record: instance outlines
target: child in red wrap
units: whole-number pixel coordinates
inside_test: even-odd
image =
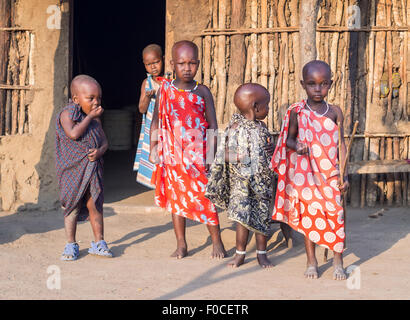
[[[346,171],[343,185],[340,181],[339,166],[346,156],[346,148],[342,137],[342,154],[338,154],[339,131],[337,125],[341,125],[341,134],[343,138],[343,115],[341,110],[338,106],[330,105],[324,100],[332,84],[330,67],[326,62],[315,60],[306,64],[303,69],[303,79],[301,83],[307,94],[308,98],[290,106],[284,119],[280,136],[272,160],[272,166],[279,175],[276,195],[275,206],[272,219],[284,222],[305,236],[305,246],[307,257],[307,268],[305,272],[305,277],[313,279],[318,277],[317,260],[315,254],[315,243],[334,252],[333,265],[334,269],[333,278],[339,280],[346,279],[342,256],[345,236],[344,227],[344,213],[341,201],[341,193],[348,188],[348,179]]]
[[[213,244],[212,258],[223,258],[226,254],[220,235],[218,215],[214,206],[204,195],[207,182],[207,169],[210,165],[205,161],[207,150],[216,141],[207,141],[207,129],[217,130],[217,124],[215,110],[212,95],[207,87],[198,83],[194,80],[199,64],[197,46],[191,41],[178,41],[172,48],[172,57],[171,64],[174,70],[176,78],[171,81],[163,79],[156,101],[150,135],[150,161],[157,165],[152,177],[151,183],[155,186],[155,200],[156,204],[172,213],[172,218],[177,241],[177,249],[171,256],[181,259],[188,254],[185,233],[185,222],[187,218],[206,224],[210,233]]]

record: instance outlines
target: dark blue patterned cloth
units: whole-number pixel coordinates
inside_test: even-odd
[[[72,103],[70,103],[59,113],[56,119],[56,168],[59,187],[61,204],[64,210],[64,216],[67,216],[74,211],[78,209],[78,221],[86,220],[90,216],[83,200],[85,193],[88,188],[98,211],[103,213],[103,159],[101,158],[93,162],[89,161],[87,154],[91,148],[100,148],[103,141],[103,130],[99,121],[93,120],[89,125],[84,134],[76,140],[70,139],[65,133],[60,121],[61,114],[65,111],[69,112],[70,119],[76,122],[81,122],[86,116],[82,111],[80,106]]]

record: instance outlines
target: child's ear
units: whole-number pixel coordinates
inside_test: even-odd
[[[300,80],[300,83],[303,89],[304,88],[305,90],[305,85],[303,80]]]
[[[78,97],[79,96],[75,95],[72,97],[72,101],[76,104],[78,104]]]
[[[170,62],[171,67],[174,72],[175,70],[174,61],[171,59]]]
[[[259,112],[259,108],[257,102],[254,102],[253,105],[254,110],[256,110],[256,112]]]

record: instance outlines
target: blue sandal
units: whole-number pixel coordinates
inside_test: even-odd
[[[89,248],[88,253],[102,257],[106,257],[111,258],[113,255],[109,248],[108,249],[107,243],[103,240],[101,240],[97,242],[92,241],[91,244],[91,248]]]
[[[79,253],[79,246],[78,244],[74,242],[75,243],[67,243],[64,249],[62,256],[61,255],[61,260],[66,261],[73,261],[78,259]]]

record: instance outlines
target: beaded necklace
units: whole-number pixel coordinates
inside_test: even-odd
[[[317,116],[321,117],[325,115],[329,110],[329,106],[327,102],[325,100],[327,108],[325,112],[322,114],[320,114],[316,111],[311,108],[307,102],[306,100],[306,105],[309,109],[310,111],[314,112]]]
[[[175,79],[171,81],[171,85],[177,90],[181,92],[191,92],[196,90],[199,84],[198,81],[195,81],[195,85],[194,88],[187,90],[189,89],[181,89],[175,86],[174,83]]]

